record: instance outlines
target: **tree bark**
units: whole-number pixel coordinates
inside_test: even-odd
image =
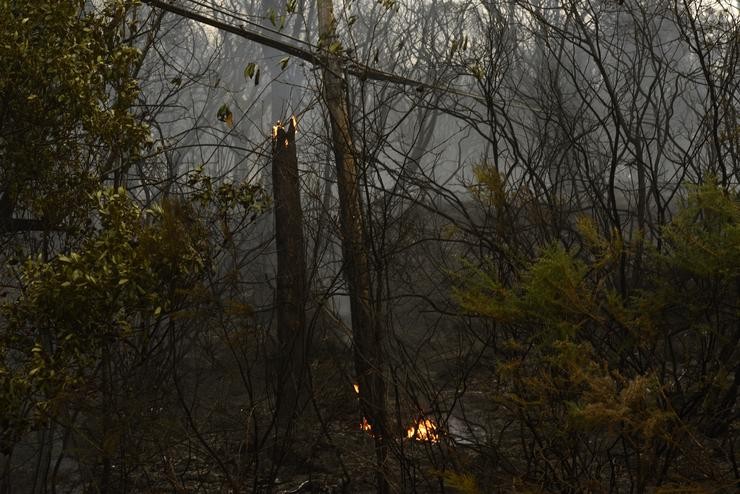
[[[318,0],[318,7],[320,42],[325,60],[322,64],[323,93],[330,117],[333,145],[337,168],[337,178],[340,207],[340,223],[344,261],[343,268],[349,290],[355,365],[358,382],[361,411],[370,425],[375,444],[377,460],[377,481],[379,494],[388,492],[386,458],[391,438],[387,420],[385,380],[383,374],[383,329],[373,310],[371,295],[366,233],[358,177],[358,165],[352,139],[345,83],[337,54],[325,49],[337,42],[332,0]]]
[[[277,123],[273,130],[273,157],[272,168],[277,260],[276,301],[279,350],[277,380],[277,413],[278,423],[289,436],[295,416],[302,408],[306,385],[309,344],[305,314],[306,292],[306,267],[298,169],[295,140],[296,121],[293,117],[287,126]]]

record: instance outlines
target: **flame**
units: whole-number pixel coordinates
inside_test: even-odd
[[[407,430],[407,438],[422,441],[428,441],[434,443],[439,442],[439,435],[437,427],[432,420],[427,418],[428,419],[420,419],[417,424],[412,424]]]
[[[282,121],[278,120],[272,128],[272,137],[273,141],[277,139],[279,129],[283,129],[285,128]],[[291,116],[290,121],[293,127],[295,132],[297,132],[297,120],[295,116]],[[287,148],[289,145],[289,140],[287,137],[284,141],[284,146]]]
[[[365,417],[363,417],[362,421],[360,424],[360,429],[364,431],[372,433],[372,427]],[[359,395],[360,389],[360,387],[358,383],[353,383],[353,388],[356,394]]]

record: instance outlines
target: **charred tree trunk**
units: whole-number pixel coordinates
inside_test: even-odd
[[[358,177],[358,165],[351,135],[347,102],[345,98],[346,88],[336,50],[325,50],[322,68],[324,98],[329,112],[332,132],[332,138],[337,167],[337,177],[340,207],[340,223],[344,261],[343,268],[349,290],[354,350],[355,368],[359,385],[359,395],[362,412],[370,425],[374,439],[378,465],[377,474],[378,492],[387,493],[386,459],[391,437],[387,422],[385,381],[383,375],[383,330],[379,320],[373,313],[371,295],[366,231],[363,224],[363,214]],[[337,40],[332,0],[318,0],[320,43],[322,47],[334,47]]]
[[[289,437],[295,415],[302,407],[303,398],[306,394],[306,386],[309,344],[305,314],[306,290],[306,267],[297,159],[295,141],[296,121],[293,117],[286,127],[278,122],[273,131],[273,157],[272,168],[277,260],[276,304],[279,351],[277,379],[277,412],[278,424]]]

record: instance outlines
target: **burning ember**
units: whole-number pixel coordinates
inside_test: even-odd
[[[439,442],[439,435],[437,427],[432,420],[427,418],[425,419],[419,419],[418,424],[412,424],[407,430],[407,438],[419,441],[428,441],[434,443]]]
[[[353,384],[353,387],[356,394],[359,394],[359,384]]]
[[[281,129],[286,130],[286,128],[280,119],[272,128],[272,139],[275,140],[277,139],[279,130]],[[297,120],[295,116],[291,116],[289,121],[295,132],[297,133]],[[287,137],[284,140],[284,146],[287,148],[289,145],[289,141]]]
[[[363,419],[360,425],[361,430],[369,432],[373,431],[372,430],[372,428],[366,418],[363,418]]]

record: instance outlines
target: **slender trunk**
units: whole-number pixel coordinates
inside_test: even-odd
[[[100,494],[106,494],[112,491],[112,438],[113,433],[112,426],[112,415],[113,411],[112,402],[110,362],[110,353],[109,342],[105,340],[103,348],[102,375],[102,442],[101,446],[102,460],[102,471],[99,484]]]
[[[322,66],[324,96],[330,117],[334,152],[337,164],[337,177],[340,207],[340,223],[344,261],[344,272],[349,290],[356,371],[358,380],[361,409],[371,427],[376,447],[378,493],[388,493],[386,457],[391,438],[388,428],[383,371],[383,331],[379,320],[374,316],[370,296],[370,280],[366,238],[358,177],[358,165],[350,130],[350,123],[345,95],[345,84],[338,58],[328,51],[324,51],[325,61]],[[337,42],[332,0],[318,0],[318,11],[321,46],[328,47]]]

